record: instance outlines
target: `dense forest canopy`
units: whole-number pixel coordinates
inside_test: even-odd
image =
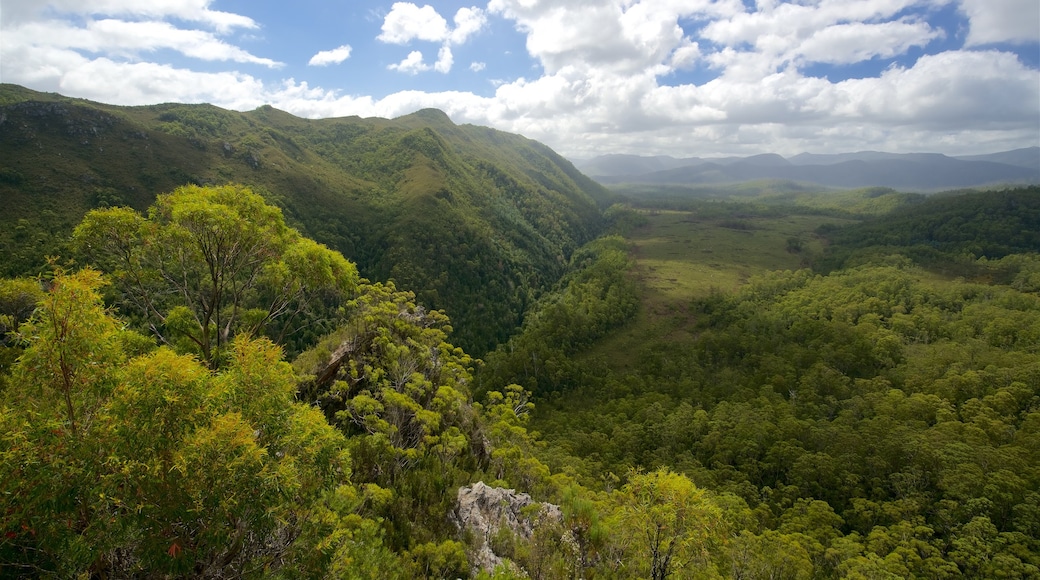
[[[610,285],[611,258],[584,265],[555,296],[541,301],[519,334],[489,356],[482,376],[492,384],[513,380],[534,391],[539,409],[532,425],[549,443],[540,454],[554,469],[574,473],[582,483],[596,489],[630,473],[666,466],[749,510],[729,542],[729,558],[716,561],[716,573],[738,577],[1033,577],[1038,573],[1036,508],[1040,486],[1036,440],[1040,405],[1040,261],[1035,216],[1040,190],[1032,189],[929,198],[858,224],[820,228],[830,244],[814,258],[828,268],[763,272],[734,294],[713,289],[660,307],[636,264],[612,266],[630,276]],[[745,225],[745,251],[766,236],[766,222],[785,223],[784,214],[818,211],[818,203],[784,207],[686,200],[685,206],[704,228],[713,218],[719,230],[733,230],[735,215]],[[628,313],[616,336],[587,348],[573,346],[571,336],[601,335],[595,312]],[[635,312],[620,306],[627,289],[643,295],[644,308]],[[977,246],[1006,248],[990,257],[971,252]],[[671,224],[670,217],[643,213],[654,223]],[[958,229],[935,225],[960,216]],[[716,253],[728,233],[713,237]],[[640,337],[638,341],[619,338],[627,332]],[[885,238],[856,234],[883,231]],[[850,266],[833,265],[844,256]]]
[[[598,189],[541,145],[480,128],[454,126],[439,112],[425,111],[397,120],[302,121],[268,108],[245,114],[176,105],[121,110],[4,89],[0,107],[17,123],[0,128],[2,192],[16,210],[2,237],[6,274],[0,288],[0,577],[531,578],[1036,578],[1040,571],[1040,188],[916,196],[880,189],[822,193],[764,183],[733,191]],[[140,182],[140,165],[182,154],[209,175],[158,189]],[[463,496],[481,491],[512,510],[475,529],[463,520]],[[32,163],[71,136],[89,142],[48,174]],[[253,186],[209,182],[222,172],[259,176]],[[61,181],[90,165],[94,181]],[[126,157],[102,169],[100,149]],[[292,168],[308,166],[310,183]]]

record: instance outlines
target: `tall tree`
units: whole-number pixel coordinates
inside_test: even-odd
[[[685,476],[663,469],[654,472],[634,475],[618,494],[625,529],[620,533],[642,549],[637,552],[640,558],[634,558],[633,562],[642,563],[642,575],[656,580],[663,580],[678,570],[688,575],[688,566],[698,561],[707,562],[710,547],[719,540],[722,523],[722,511]]]
[[[197,354],[212,367],[219,365],[222,348],[238,333],[265,334],[279,342],[310,325],[314,325],[346,299],[358,282],[356,267],[340,255],[308,239],[286,225],[280,209],[265,203],[262,197],[243,186],[227,185],[218,187],[185,186],[159,196],[145,217],[125,207],[91,210],[73,233],[77,246],[102,269],[111,272],[124,306],[164,343]],[[324,325],[310,335],[319,336],[332,329]]]

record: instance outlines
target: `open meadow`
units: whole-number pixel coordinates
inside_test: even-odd
[[[808,266],[812,259],[822,253],[824,241],[814,232],[821,226],[850,224],[857,220],[826,215],[777,214],[773,212],[716,211],[640,209],[646,221],[626,236],[633,265],[630,272],[640,287],[641,306],[637,315],[622,332],[615,333],[596,344],[586,355],[604,359],[615,371],[629,368],[648,341],[667,340],[676,343],[691,338],[696,319],[690,308],[694,300],[706,297],[713,293],[733,293],[754,276],[775,270],[794,270]]]

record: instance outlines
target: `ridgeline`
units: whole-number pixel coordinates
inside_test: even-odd
[[[440,110],[424,110],[393,120],[374,118],[302,119],[267,106],[243,114],[207,105],[169,104],[139,107],[118,107],[36,92],[13,85],[0,85],[0,194],[6,208],[0,215],[0,252],[8,257],[0,267],[0,276],[41,272],[47,255],[68,258],[67,235],[89,209],[125,205],[143,211],[158,195],[185,184],[210,185],[234,182],[248,186],[282,209],[291,225],[356,262],[362,275],[375,280],[393,280],[403,287],[419,289],[417,298],[428,308],[444,309],[458,326],[454,339],[478,356],[505,339],[520,322],[531,300],[563,274],[571,252],[600,233],[600,207],[610,194],[546,146],[520,136],[472,125],[456,125]]]

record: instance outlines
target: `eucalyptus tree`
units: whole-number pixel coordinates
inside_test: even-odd
[[[228,346],[228,361],[220,371],[209,370],[194,357],[155,346],[105,311],[98,292],[104,281],[99,272],[86,270],[72,274],[58,273],[36,312],[19,330],[27,348],[14,367],[0,407],[0,571],[15,577],[245,577],[280,568],[288,555],[337,549],[337,538],[353,529],[326,525],[354,508],[338,498],[358,496],[350,484],[346,439],[314,408],[295,401],[297,378],[278,347],[265,338],[236,337]],[[334,554],[314,564],[322,570],[337,564]],[[377,538],[367,544],[378,549]]]
[[[287,225],[281,211],[245,186],[204,187],[189,185],[159,196],[145,216],[125,207],[91,210],[73,233],[77,248],[112,277],[122,307],[163,343],[197,355],[212,367],[218,366],[224,348],[236,334],[265,335],[282,344],[303,332],[315,337],[328,333],[338,305],[349,298],[358,281],[356,267],[343,256],[303,236]]]

